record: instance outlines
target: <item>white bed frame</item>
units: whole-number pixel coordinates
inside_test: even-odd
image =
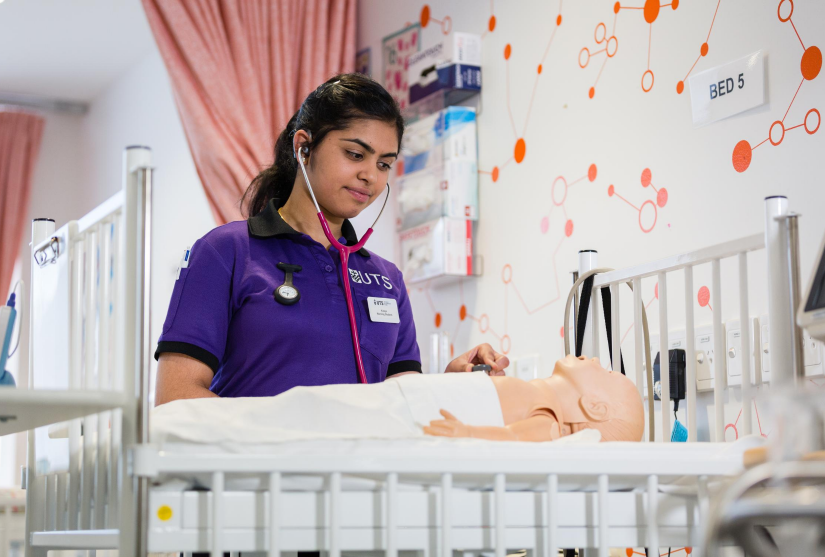
[[[224,551],[277,555],[283,552],[320,550],[339,557],[342,551],[381,551],[392,557],[407,549],[426,555],[489,551],[503,557],[508,550],[526,548],[543,555],[555,555],[560,547],[588,548],[586,553],[606,557],[610,547],[666,548],[698,545],[701,525],[709,510],[708,483],[740,474],[739,463],[704,457],[711,444],[701,443],[664,450],[652,459],[641,442],[638,451],[611,451],[605,447],[567,447],[552,459],[516,460],[503,453],[481,460],[471,452],[446,457],[417,452],[415,457],[355,451],[321,458],[284,457],[277,454],[231,454],[207,447],[179,451],[147,444],[148,363],[155,339],[148,329],[151,228],[151,165],[149,149],[135,148],[125,151],[123,191],[84,218],[53,232],[34,223],[33,252],[40,260],[54,258],[55,264],[33,265],[32,352],[48,349],[40,324],[56,320],[64,333],[85,330],[85,335],[69,335],[68,350],[70,389],[51,393],[40,389],[0,392],[0,402],[16,413],[16,431],[30,430],[27,477],[27,557],[40,556],[53,549],[119,549],[124,556],[164,551],[205,552],[221,557]],[[640,322],[642,277],[659,276],[661,345],[668,346],[667,273],[684,272],[689,354],[693,351],[692,267],[701,263],[713,264],[713,308],[722,308],[720,259],[738,257],[741,323],[748,323],[747,252],[764,248],[767,237],[769,267],[788,259],[787,241],[772,218],[788,211],[785,200],[768,200],[767,232],[636,267],[598,275],[593,288],[613,288],[613,361],[618,365],[619,284],[630,281],[635,287],[633,313]],[[35,427],[68,419],[70,471],[36,474]],[[783,302],[790,278],[773,268],[770,276],[771,352],[777,363],[791,353],[792,304]],[[166,491],[148,484],[197,473],[209,477],[211,491]],[[254,473],[269,480],[265,491],[231,491],[226,481]],[[694,365],[688,357],[688,406],[690,441],[696,441]],[[659,485],[677,477],[691,477],[698,491],[687,495],[665,494]],[[323,487],[295,491],[283,487],[293,475],[323,477]],[[56,297],[48,285],[62,282],[45,276],[63,264],[72,272]],[[347,489],[349,477],[380,479],[376,487]],[[409,489],[407,479],[424,474],[432,481],[428,487]],[[748,365],[743,366],[743,395],[750,401],[752,380]],[[715,438],[723,441],[722,404],[716,409]],[[715,342],[721,347],[721,310],[714,311]],[[591,350],[598,354],[598,318],[594,319]],[[717,368],[715,398],[722,401],[722,373]],[[44,371],[35,357],[29,374],[33,379]],[[661,413],[661,428],[670,432],[670,412]],[[636,362],[642,363],[640,334],[635,344]],[[537,487],[528,491],[513,490],[527,481]],[[114,226],[116,242],[107,241],[107,227]],[[103,258],[85,258],[82,253],[96,253],[99,245]],[[88,279],[113,275],[111,284]],[[669,392],[666,373],[662,375],[663,392]],[[60,314],[61,293],[69,303]],[[96,311],[112,302],[114,312]],[[42,417],[45,406],[59,409]],[[578,485],[568,492],[571,477]],[[751,428],[746,412],[745,432]]]

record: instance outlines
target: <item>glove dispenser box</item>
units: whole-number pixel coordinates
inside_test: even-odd
[[[398,213],[400,229],[406,230],[443,217],[458,219],[478,220],[478,175],[476,162],[470,161],[451,161],[443,165],[404,175],[398,182],[399,191],[398,202]]]
[[[453,161],[468,161],[477,162],[477,130],[475,109],[468,107],[448,107],[408,125],[405,133],[402,147],[403,165],[403,175],[441,166]]]
[[[477,264],[473,256],[473,221],[466,219],[455,219],[443,217],[400,232],[400,245],[402,269],[407,284],[414,284],[438,278],[464,277],[473,275]]]

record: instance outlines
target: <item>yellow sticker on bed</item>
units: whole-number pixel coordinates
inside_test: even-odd
[[[168,505],[164,505],[158,508],[157,513],[158,518],[162,521],[167,521],[171,519],[173,515],[172,509]]]

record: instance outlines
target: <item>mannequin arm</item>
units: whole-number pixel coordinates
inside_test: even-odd
[[[469,426],[459,421],[451,414],[445,410],[440,411],[445,420],[432,420],[430,425],[424,427],[424,431],[427,435],[450,437],[467,437],[503,441],[526,441],[533,442],[550,441],[560,438],[560,433],[558,423],[552,415],[536,415],[504,427],[486,426]]]

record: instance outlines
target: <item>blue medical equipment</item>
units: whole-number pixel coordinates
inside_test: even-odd
[[[15,386],[15,382],[13,376],[5,370],[6,361],[10,354],[11,348],[11,340],[17,313],[15,308],[16,300],[16,294],[12,293],[6,305],[0,308],[0,339],[2,339],[2,344],[0,347],[0,386]]]

